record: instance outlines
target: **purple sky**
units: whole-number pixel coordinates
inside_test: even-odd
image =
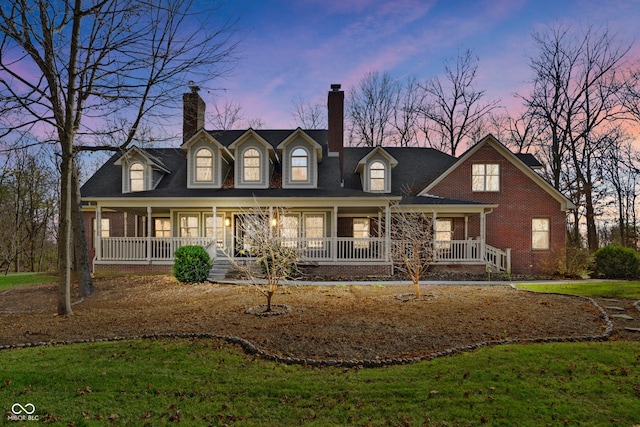
[[[454,59],[458,52],[470,48],[480,58],[477,88],[486,90],[487,99],[501,99],[503,105],[513,109],[519,104],[511,94],[526,90],[526,82],[530,77],[527,55],[532,55],[531,32],[555,23],[576,25],[608,25],[625,43],[634,43],[635,58],[640,57],[640,0],[480,0],[476,1],[432,0],[225,0],[222,11],[239,15],[239,34],[244,38],[241,57],[233,75],[202,87],[201,95],[210,106],[216,96],[220,103],[227,99],[240,104],[244,118],[260,118],[267,128],[290,128],[295,126],[291,113],[293,100],[300,97],[314,103],[326,104],[326,94],[332,83],[341,83],[344,91],[353,86],[369,71],[388,71],[393,77],[402,78],[412,75],[421,80],[441,74],[444,59]]]

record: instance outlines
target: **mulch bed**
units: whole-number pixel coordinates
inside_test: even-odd
[[[257,312],[266,299],[252,286],[206,284],[182,285],[167,275],[102,279],[95,281],[96,295],[73,305],[74,316],[55,316],[57,289],[55,285],[43,285],[4,291],[0,298],[0,347],[5,348],[21,344],[38,344],[149,336],[193,335],[235,337],[252,351],[284,359],[332,361],[377,360],[427,358],[451,349],[469,349],[479,345],[515,341],[611,339],[640,339],[640,333],[627,332],[623,326],[640,326],[640,320],[615,321],[613,329],[600,308],[586,298],[519,291],[505,285],[423,285],[420,292],[430,297],[418,300],[395,298],[413,291],[411,286],[397,285],[371,286],[283,286],[273,298],[273,305],[289,308],[288,312],[274,316],[255,316],[246,312]],[[633,301],[620,301],[617,305],[631,305]]]

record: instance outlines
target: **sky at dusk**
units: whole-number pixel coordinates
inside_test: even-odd
[[[437,0],[223,0],[221,13],[239,17],[238,34],[242,39],[240,59],[231,76],[202,86],[201,95],[208,104],[228,99],[242,106],[242,115],[246,118],[260,118],[267,128],[290,128],[296,126],[291,113],[293,100],[299,98],[324,105],[331,83],[340,83],[346,92],[369,71],[389,72],[392,76],[401,79],[412,75],[422,80],[441,74],[445,59],[455,60],[458,53],[470,48],[480,58],[476,88],[485,90],[487,99],[500,99],[503,106],[516,110],[519,104],[513,97],[514,92],[526,93],[527,82],[531,77],[528,65],[529,57],[534,54],[531,39],[532,32],[556,24],[608,26],[623,43],[634,44],[629,58],[640,58],[640,0],[489,0],[485,1]]]

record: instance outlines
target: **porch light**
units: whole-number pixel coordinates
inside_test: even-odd
[[[229,217],[225,217],[224,219],[224,223],[225,227],[230,227],[231,223],[231,219]]]
[[[274,217],[271,221],[271,223],[272,227],[278,226],[277,225],[277,219],[275,218]]]

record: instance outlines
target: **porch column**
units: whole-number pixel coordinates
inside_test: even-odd
[[[469,217],[470,216],[466,215],[464,217],[464,232],[465,240],[467,240],[469,239],[468,226]]]
[[[432,247],[433,255],[432,259],[434,260],[438,260],[438,254],[436,242],[436,234],[437,228],[436,224],[437,220],[437,212],[434,210],[432,213]]]
[[[272,227],[273,221],[273,206],[269,206],[269,210],[268,225],[267,225],[269,233],[269,237],[270,239],[273,235],[273,225]]]
[[[333,216],[332,236],[331,247],[331,253],[332,257],[331,257],[334,262],[337,261],[337,246],[338,248],[337,239],[337,233],[338,221],[337,217],[338,213],[338,207],[334,205]]]
[[[95,252],[96,250],[95,256],[96,260],[101,260],[102,258],[101,241],[102,237],[101,228],[101,217],[102,213],[100,203],[96,207],[96,227],[94,239],[95,239],[94,244]]]
[[[480,214],[480,256],[482,260],[486,261],[486,212],[483,210]]]
[[[391,261],[391,237],[389,232],[391,219],[390,215],[390,206],[388,202],[385,208],[385,225],[384,229],[385,239],[385,254],[384,259],[390,261]],[[379,220],[378,230],[378,234],[380,234],[381,228],[381,221]]]
[[[151,260],[152,252],[152,243],[151,239],[152,231],[152,210],[151,206],[147,206],[147,229],[146,227],[147,233],[147,259],[150,263]]]
[[[124,231],[124,237],[128,237],[128,229],[127,225],[128,219],[126,210],[123,214],[123,219],[124,225],[123,223]]]
[[[213,236],[213,243],[214,253],[212,257],[214,261],[215,260],[217,256],[217,208],[215,205],[212,207],[213,221],[212,230]]]

